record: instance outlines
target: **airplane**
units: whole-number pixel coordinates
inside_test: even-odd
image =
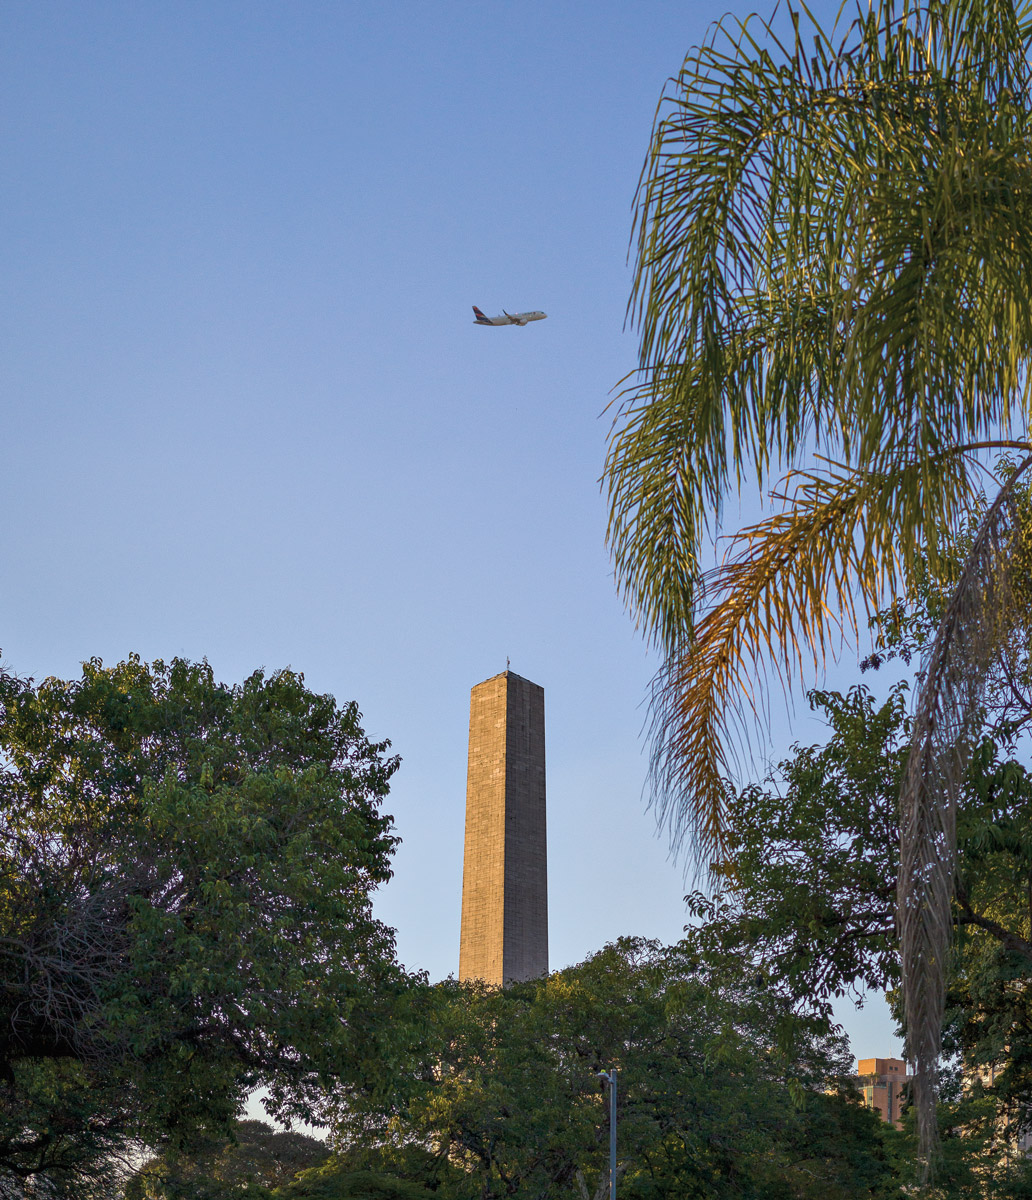
[[[496,326],[512,325],[525,326],[531,321],[545,319],[547,314],[540,311],[532,311],[513,314],[509,314],[503,310],[504,315],[491,318],[487,317],[477,306],[472,305],[475,316],[475,323],[479,325]]]

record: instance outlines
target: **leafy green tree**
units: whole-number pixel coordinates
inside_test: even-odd
[[[797,747],[768,786],[749,786],[729,798],[731,864],[720,869],[713,894],[694,893],[687,898],[696,921],[687,931],[685,947],[705,962],[734,964],[761,975],[791,1010],[829,1021],[836,997],[899,987],[894,889],[898,865],[898,795],[910,743],[904,686],[900,686],[880,705],[866,689],[812,694],[812,703],[828,720],[830,736],[823,746]],[[952,914],[956,933],[947,976],[945,1043],[949,1063],[939,1116],[945,1136],[937,1174],[938,1194],[951,1197],[1024,1196],[1032,1186],[1032,1164],[1018,1152],[1018,1137],[1032,1128],[1032,941],[1029,900],[1032,890],[1032,775],[1007,754],[1007,744],[985,738],[972,756],[957,810],[957,883]],[[900,1173],[913,1147],[905,1138],[896,1147]]]
[[[429,992],[423,1064],[391,1105],[364,1104],[354,1095],[339,1113],[335,1135],[340,1175],[362,1168],[411,1181],[455,1200],[608,1194],[608,1102],[599,1070],[618,1068],[619,1194],[629,1200],[676,1198],[848,1198],[897,1196],[878,1120],[839,1086],[851,1066],[844,1043],[823,1033],[825,1023],[792,1022],[781,997],[748,974],[712,971],[682,946],[665,948],[644,939],[623,939],[572,968],[502,989],[448,981]]]
[[[134,1128],[136,1119],[132,1099],[110,1073],[92,1070],[73,1060],[45,1061],[34,1059],[15,1062],[0,1087],[0,1200],[23,1200],[23,1196],[48,1200],[71,1196],[84,1200],[115,1200],[128,1168],[126,1129]]]
[[[685,897],[696,923],[686,929],[687,941],[704,960],[742,959],[796,1006],[802,1004],[809,1014],[831,1020],[833,999],[898,986],[898,945],[894,925],[895,882],[898,870],[898,787],[906,756],[906,686],[898,686],[883,705],[876,705],[869,691],[857,687],[844,696],[834,692],[812,693],[811,704],[827,721],[830,736],[823,746],[797,747],[768,786],[752,785],[728,796],[730,861],[716,869],[715,889]]]
[[[290,1183],[274,1192],[272,1200],[428,1200],[434,1193],[424,1183],[382,1171],[366,1169],[354,1169],[339,1160],[302,1172]]]
[[[361,731],[357,706],[312,693],[294,672],[256,673],[237,686],[216,683],[209,665],[178,660],[146,666],[135,657],[110,669],[92,660],[77,681],[0,679],[0,1176],[50,1182],[80,1196],[101,1159],[132,1140],[175,1148],[198,1136],[220,1136],[252,1088],[265,1086],[273,1113],[309,1120],[328,1085],[343,1076],[388,1079],[393,1033],[382,1011],[404,982],[394,958],[393,932],[371,916],[370,892],[390,876],[391,820],[379,810],[397,761]]]
[[[325,1143],[313,1137],[293,1131],[276,1131],[264,1121],[242,1120],[231,1126],[231,1139],[217,1139],[188,1153],[168,1153],[145,1163],[125,1188],[125,1200],[228,1200],[233,1196],[244,1200],[267,1200],[273,1190],[291,1181],[297,1174],[321,1166],[331,1153]]]
[[[689,843],[702,866],[728,852],[727,785],[738,723],[764,711],[763,679],[770,669],[786,680],[820,662],[841,637],[859,637],[863,618],[908,588],[920,554],[938,575],[942,546],[966,524],[979,490],[983,452],[1010,446],[1019,456],[1009,478],[998,480],[929,650],[905,777],[899,910],[910,1058],[916,1063],[924,1142],[931,1138],[953,871],[952,813],[977,725],[986,672],[1020,614],[1009,602],[1014,526],[1013,488],[1032,464],[1028,435],[1032,256],[1032,74],[1028,12],[1009,0],[862,0],[847,21],[828,33],[792,3],[783,8],[785,40],[774,25],[722,20],[705,46],[692,50],[661,104],[639,190],[636,277],[629,311],[641,332],[638,376],[623,398],[605,471],[611,506],[609,534],[621,585],[636,619],[665,654],[653,695],[655,791],[677,843]],[[747,479],[769,494],[768,515],[730,536],[720,565],[707,572],[703,548]]]

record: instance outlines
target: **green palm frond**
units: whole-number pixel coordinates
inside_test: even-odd
[[[670,112],[658,123],[638,201],[638,270],[630,314],[642,324],[640,380],[623,397],[605,471],[611,504],[610,537],[622,589],[645,630],[666,643],[683,635],[704,535],[719,518],[724,500],[749,473],[761,484],[821,445],[849,462],[873,464],[905,443],[923,445],[933,454],[958,441],[990,436],[1009,417],[1021,377],[1021,335],[1031,323],[1024,281],[1032,255],[1032,169],[1013,146],[982,148],[975,162],[954,129],[934,164],[927,162],[926,131],[900,119],[916,102],[906,93],[894,104],[871,102],[872,88],[845,77],[841,58],[828,60],[822,88],[803,75],[797,44],[794,75],[764,54],[747,74],[722,55],[715,66],[725,75],[711,95],[697,93],[716,52],[685,65]],[[668,498],[665,536],[654,538],[657,496]],[[1006,219],[988,231],[985,209],[991,199]]]

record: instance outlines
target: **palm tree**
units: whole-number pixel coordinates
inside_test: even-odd
[[[899,920],[909,1056],[915,1067],[922,1146],[935,1147],[934,1104],[952,900],[955,798],[992,659],[1015,617],[1007,601],[1015,485],[1032,464],[1028,430],[1032,396],[1032,81],[1029,17],[1009,0],[859,0],[855,18],[826,33],[806,10],[789,6],[768,23],[720,22],[705,46],[692,51],[661,101],[636,203],[636,276],[628,314],[640,330],[640,366],[621,394],[606,466],[612,548],[620,587],[639,626],[664,655],[651,695],[653,793],[674,840],[703,867],[724,852],[724,796],[752,722],[766,712],[771,671],[785,687],[862,633],[866,619],[907,588],[920,560],[938,570],[986,486],[985,455],[1007,448],[1014,462],[1006,478],[989,478],[990,501],[925,664],[902,808]],[[759,520],[727,535],[722,524],[725,506],[755,484],[766,508]],[[707,570],[705,547],[719,534],[724,554]]]

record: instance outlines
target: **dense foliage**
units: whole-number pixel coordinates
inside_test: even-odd
[[[288,1183],[299,1173],[320,1166],[329,1156],[329,1150],[323,1141],[295,1131],[276,1131],[267,1123],[256,1120],[234,1122],[228,1138],[220,1137],[194,1147],[190,1153],[169,1152],[145,1163],[132,1177],[125,1189],[125,1200],[265,1200],[272,1190]]]
[[[788,1022],[782,998],[747,973],[714,971],[681,945],[667,948],[639,939],[625,939],[546,979],[496,989],[445,982],[425,995],[427,1036],[422,1063],[409,1088],[390,1105],[364,1104],[355,1096],[340,1110],[336,1129],[337,1161],[320,1175],[366,1168],[420,1184],[455,1200],[608,1195],[608,1107],[601,1069],[618,1068],[619,1194],[626,1200],[696,1197],[845,1200],[897,1196],[878,1121],[842,1088],[851,1063],[844,1043],[821,1032],[823,1023]]]
[[[733,865],[720,870],[716,894],[688,896],[697,923],[688,929],[686,943],[705,962],[737,962],[760,974],[792,1010],[827,1019],[834,997],[898,987],[899,973],[894,901],[898,854],[898,788],[907,753],[906,689],[898,687],[879,705],[867,689],[813,694],[813,704],[828,718],[830,737],[824,746],[797,748],[767,787],[748,787],[728,799],[734,816]],[[986,737],[972,757],[957,812],[958,870],[953,915],[956,934],[947,977],[946,1048],[952,1057],[939,1118],[948,1136],[937,1173],[944,1196],[1023,1195],[1032,1185],[1029,1165],[1016,1151],[1018,1137],[1032,1127],[1032,907],[1032,775],[1008,754],[1008,744]]]
[[[262,1084],[273,1112],[303,1118],[341,1074],[385,1080],[392,1053],[381,1011],[399,985],[391,931],[372,918],[369,892],[390,875],[391,821],[379,810],[397,761],[363,735],[356,706],[310,692],[299,674],[257,672],[237,686],[217,684],[208,665],[177,661],[147,665],[135,658],[111,668],[87,662],[79,681],[0,679],[0,1178],[49,1179],[49,1186],[83,1197],[110,1176],[112,1159],[134,1139],[171,1147],[226,1127],[248,1091]]]

